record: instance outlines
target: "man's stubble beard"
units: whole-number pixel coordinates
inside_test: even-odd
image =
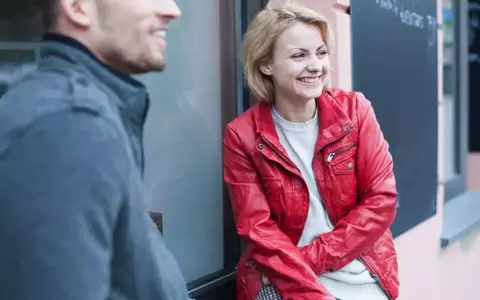
[[[147,57],[152,53],[148,53],[147,41],[129,40],[125,40],[121,41],[116,39],[116,34],[123,31],[111,24],[117,24],[115,15],[111,16],[111,11],[108,11],[108,5],[104,4],[103,1],[98,1],[98,14],[100,19],[99,23],[103,38],[99,42],[99,46],[102,51],[102,57],[115,69],[127,74],[143,74],[151,72],[162,72],[166,66],[166,49],[156,61],[155,57]],[[125,32],[122,37],[139,37],[134,33],[128,32],[129,27],[125,25]],[[136,45],[140,46],[137,51],[128,51]],[[141,46],[145,46],[145,52],[142,52]]]

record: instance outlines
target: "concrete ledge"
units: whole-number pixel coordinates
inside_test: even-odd
[[[466,192],[446,202],[443,211],[443,227],[440,242],[442,248],[446,247],[466,233],[480,225],[480,192]]]

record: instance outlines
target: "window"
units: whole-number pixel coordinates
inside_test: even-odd
[[[148,74],[139,78],[147,85],[152,103],[145,130],[146,177],[147,195],[150,210],[161,212],[163,216],[163,234],[168,247],[174,254],[187,280],[191,281],[223,269],[224,252],[222,198],[222,181],[221,140],[222,136],[221,111],[220,61],[218,0],[207,0],[200,2],[180,0],[178,4],[182,10],[182,22],[173,22],[169,30],[167,51],[168,65],[164,72]]]
[[[206,0],[200,1],[176,0],[182,11],[182,18],[172,23],[167,38],[169,44],[167,48],[168,66],[164,72],[146,74],[137,77],[148,87],[151,99],[151,107],[144,133],[146,161],[145,182],[148,207],[154,217],[161,216],[161,228],[167,245],[179,264],[194,298],[211,297],[203,292],[211,290],[217,299],[232,299],[234,291],[234,268],[240,256],[240,241],[236,233],[232,212],[222,175],[222,138],[225,125],[237,115],[237,97],[242,97],[241,85],[242,76],[238,74],[240,56],[237,52],[240,38],[236,30],[241,23],[240,1]],[[19,0],[13,3],[7,2],[0,4],[0,97],[14,79],[19,77],[36,65],[39,55],[39,41],[43,33],[39,18],[29,0]]]
[[[167,38],[169,44],[167,48],[168,66],[164,72],[137,76],[148,88],[151,99],[151,107],[144,133],[146,161],[145,181],[148,208],[153,213],[161,213],[163,235],[168,247],[174,255],[191,289],[195,289],[228,274],[232,274],[239,257],[240,246],[226,192],[223,185],[222,166],[222,140],[224,127],[236,114],[236,58],[234,7],[230,1],[212,0],[198,1],[176,0],[182,11],[182,19],[172,23]],[[0,3],[0,97],[14,79],[19,77],[36,65],[39,55],[39,41],[43,34],[42,27],[33,7],[28,0],[19,0],[12,4]]]
[[[171,24],[167,38],[169,44],[167,48],[168,64],[164,72],[139,76],[140,80],[146,84],[150,94],[151,106],[145,130],[146,177],[147,199],[150,211],[162,213],[163,233],[167,246],[173,253],[178,262],[187,281],[192,282],[234,267],[234,262],[227,262],[228,249],[236,237],[234,233],[228,234],[224,225],[226,218],[233,222],[229,216],[231,209],[224,208],[224,193],[222,169],[222,142],[224,123],[223,108],[235,105],[235,84],[231,89],[234,95],[225,100],[231,104],[222,102],[222,83],[230,77],[222,78],[222,59],[221,18],[219,12],[220,0],[191,1],[187,0],[176,0],[182,11],[182,19]]]
[[[440,241],[442,247],[446,247],[466,233],[474,228],[479,221],[480,202],[478,200],[478,195],[473,192],[468,192],[466,184],[466,173],[468,149],[468,113],[469,67],[469,23],[469,2],[464,0],[443,1],[444,25],[443,29],[445,41],[444,46],[444,100],[443,104],[444,114],[444,136],[446,141],[444,145],[445,153],[445,178],[444,182],[445,190],[442,231]],[[446,142],[450,142],[455,145],[451,147]],[[452,54],[447,52],[452,50]]]
[[[442,180],[445,185],[445,200],[447,201],[466,191],[466,157],[467,153],[466,130],[466,121],[467,115],[466,110],[468,83],[467,77],[468,70],[466,51],[465,46],[468,39],[468,33],[464,25],[466,17],[466,13],[461,9],[466,5],[460,5],[463,0],[442,0],[443,24],[443,102],[442,106],[443,112],[443,145],[439,145],[443,148],[443,176]]]
[[[443,105],[444,129],[443,139],[444,159],[444,180],[448,181],[454,178],[458,173],[458,164],[456,160],[457,155],[457,145],[456,141],[457,137],[458,126],[455,125],[458,106],[455,79],[456,79],[455,40],[454,8],[452,4],[452,0],[443,0]]]
[[[236,0],[237,8],[240,12],[240,20],[238,21],[237,32],[237,45],[238,49],[242,49],[243,41],[243,35],[247,30],[249,24],[260,10],[262,10],[268,4],[268,0]],[[238,91],[239,91],[238,95],[237,108],[238,114],[240,114],[256,103],[256,101],[247,84],[244,79],[243,72],[243,68],[242,57],[239,55],[237,62],[238,62],[238,76],[239,80],[237,83]]]

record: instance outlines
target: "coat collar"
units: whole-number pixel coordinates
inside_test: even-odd
[[[342,108],[333,97],[329,91],[325,91],[320,97],[316,99],[318,109],[319,127],[319,132],[315,148],[315,154],[325,146],[349,133],[353,128],[353,123]],[[275,147],[287,157],[288,157],[285,150],[281,145],[277,134],[271,112],[271,105],[262,102],[258,104],[256,109],[254,111],[254,121],[257,129],[257,133],[269,143]]]
[[[41,56],[45,62],[45,66],[49,68],[53,65],[60,66],[63,68],[70,68],[75,65],[79,65],[91,75],[94,79],[107,87],[116,97],[115,101],[122,113],[137,125],[143,126],[149,109],[150,102],[146,88],[141,82],[126,74],[120,72],[108,66],[102,62],[84,45],[71,37],[63,35],[51,33],[47,33],[44,37],[41,52]]]

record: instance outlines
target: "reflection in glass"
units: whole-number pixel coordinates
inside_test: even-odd
[[[43,29],[41,25],[39,16],[32,0],[4,0],[0,2],[0,41],[18,42],[37,41],[42,37]]]
[[[34,42],[37,41],[42,37],[42,27],[35,9],[31,0],[16,0],[14,1],[0,1],[0,98],[5,93],[9,86],[15,81],[34,68],[39,57],[38,44]]]
[[[218,8],[219,0],[204,0],[200,1],[176,0],[182,11],[182,19],[172,23],[167,35],[168,43],[167,52],[168,64],[164,72],[140,76],[141,80],[147,85],[151,99],[151,108],[144,134],[146,157],[146,178],[148,205],[151,211],[161,212],[163,216],[163,233],[168,248],[172,251],[188,281],[195,280],[224,268],[222,155],[221,148],[222,131],[221,120],[220,39]]]
[[[6,92],[9,86],[28,72],[35,68],[38,55],[38,50],[36,45],[32,45],[32,49],[25,49],[25,45],[22,43],[19,44],[15,43],[0,43],[0,98]]]

